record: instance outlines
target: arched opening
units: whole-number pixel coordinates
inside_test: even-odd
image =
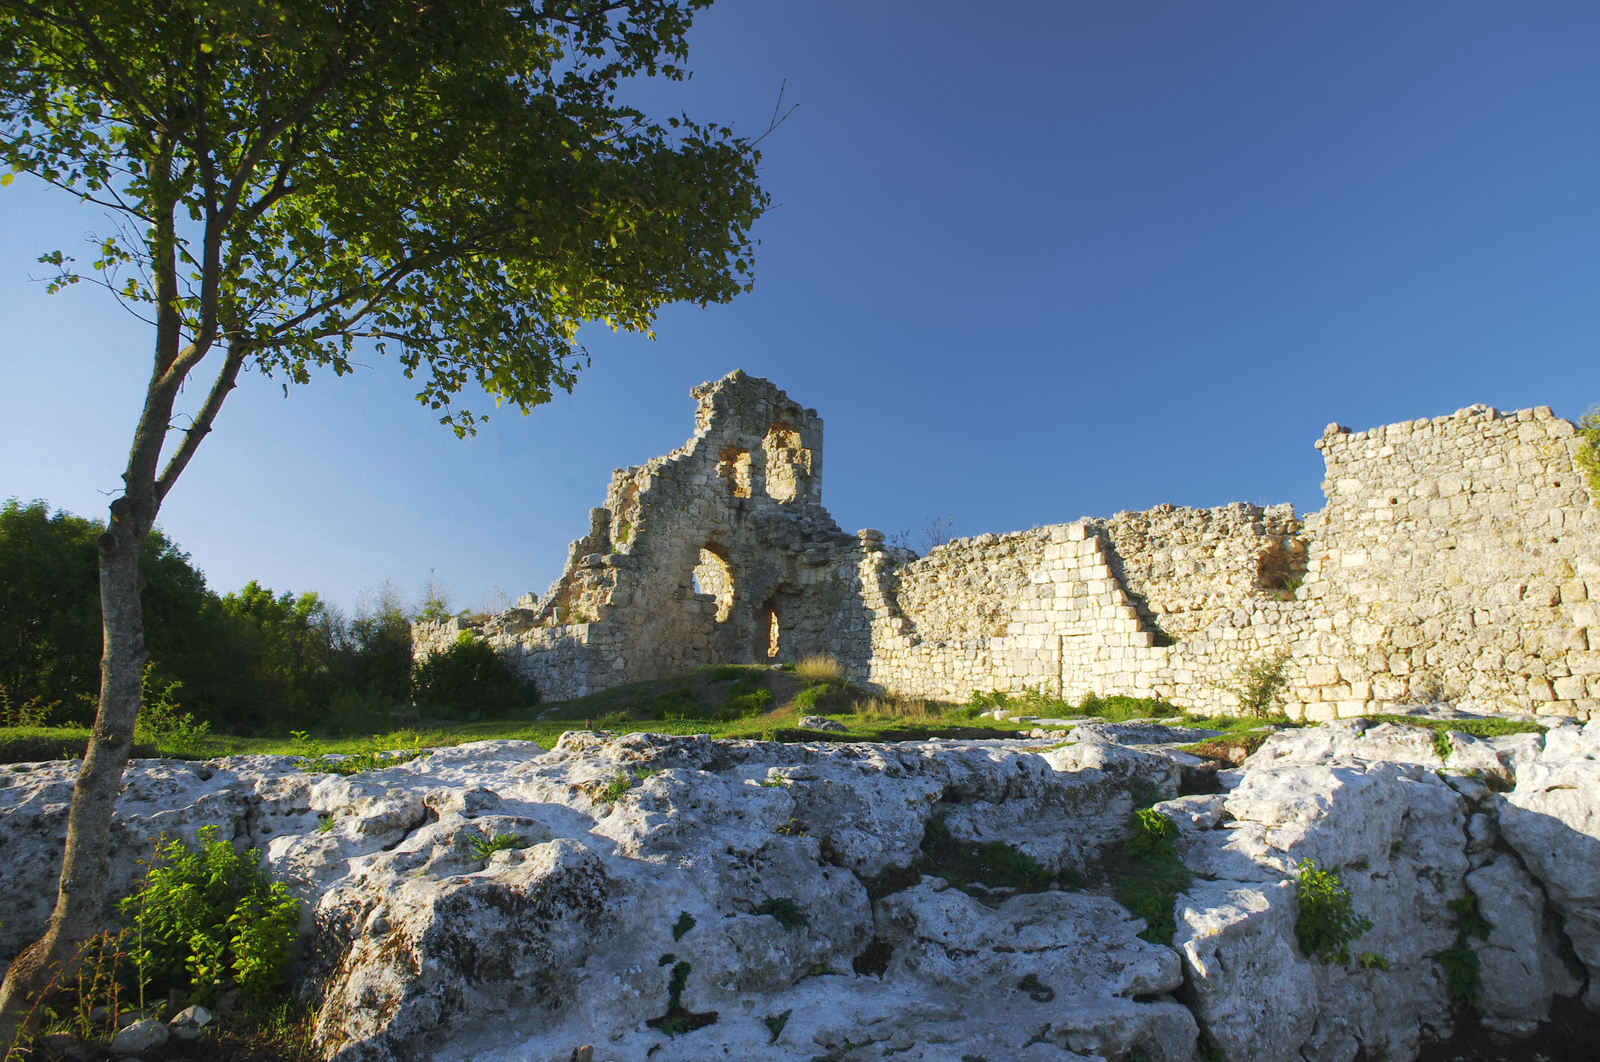
[[[722,548],[714,543],[710,543],[699,551],[698,562],[693,571],[693,579],[696,592],[714,596],[717,604],[716,619],[720,623],[727,619],[732,608],[735,588],[732,572]]]
[[[762,608],[761,621],[758,625],[754,654],[757,660],[775,658],[780,650],[780,620],[778,611],[775,605],[768,603]]]
[[[1285,600],[1293,599],[1295,591],[1300,587],[1307,572],[1309,559],[1305,543],[1296,536],[1287,536],[1281,539],[1275,539],[1257,554],[1257,587]]]
[[[812,452],[803,446],[798,431],[788,424],[780,421],[772,424],[763,442],[766,459],[766,493],[779,503],[787,503],[809,490],[809,481],[812,471]]]
[[[749,451],[736,447],[728,447],[723,453],[716,468],[717,474],[724,480],[734,497],[743,498],[751,497],[752,485],[751,459]]]

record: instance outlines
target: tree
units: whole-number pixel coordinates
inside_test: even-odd
[[[418,397],[460,435],[472,433],[477,417],[451,401],[469,382],[524,412],[572,386],[583,359],[574,334],[585,320],[644,331],[667,301],[720,302],[749,287],[750,227],[766,207],[754,142],[682,117],[659,123],[616,99],[620,82],[637,75],[682,79],[691,15],[710,0],[537,0],[521,5],[410,0],[0,0],[0,162],[111,210],[122,226],[100,242],[96,263],[102,281],[154,329],[152,374],[108,527],[97,539],[103,638],[101,685],[94,733],[74,791],[58,900],[47,936],[15,960],[0,991],[0,1047],[14,1041],[28,1003],[98,927],[104,908],[109,822],[135,724],[144,657],[137,558],[159,510],[245,368],[304,384],[315,370],[349,373],[358,341],[393,348],[407,377],[422,379]],[[173,422],[178,391],[202,370],[210,383],[189,421]],[[42,259],[56,268],[53,289],[82,280],[73,260],[57,251]]]

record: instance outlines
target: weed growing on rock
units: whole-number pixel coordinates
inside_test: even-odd
[[[1357,965],[1364,969],[1376,969],[1386,971],[1392,968],[1390,962],[1383,956],[1373,952],[1367,951],[1361,953],[1357,958]]]
[[[767,1026],[771,1034],[770,1043],[776,1043],[793,1012],[792,1007],[776,1016],[763,1019],[763,1024]]]
[[[809,829],[807,824],[796,818],[791,818],[788,822],[778,827],[776,831],[780,836],[799,837],[809,836]]]
[[[477,837],[472,839],[470,843],[474,858],[478,860],[486,860],[495,852],[520,848],[524,846],[523,839],[515,834],[498,834],[491,837]]]
[[[427,755],[432,750],[421,748],[421,735],[414,731],[402,736],[410,737],[410,744],[386,751],[378,746],[382,739],[376,734],[365,749],[337,758],[325,752],[319,741],[309,738],[306,731],[291,731],[294,747],[300,750],[300,770],[305,773],[331,773],[346,776],[394,767]]]
[[[1295,926],[1295,935],[1303,953],[1309,957],[1315,955],[1324,965],[1334,960],[1347,966],[1351,961],[1349,944],[1374,926],[1370,920],[1354,913],[1351,897],[1337,870],[1321,870],[1312,859],[1302,862],[1296,888],[1296,895],[1300,905],[1300,913]]]
[[[979,898],[997,890],[1035,892],[1044,890],[1057,877],[1030,856],[998,841],[975,846],[952,838],[942,816],[934,816],[925,826],[922,852],[929,865],[918,868],[925,873],[942,878],[951,886]]]
[[[1172,861],[1176,858],[1175,843],[1178,836],[1178,828],[1172,820],[1163,814],[1147,807],[1133,812],[1127,823],[1132,833],[1126,843],[1126,850],[1134,859],[1162,862]]]
[[[1126,823],[1130,835],[1122,844],[1122,859],[1129,868],[1119,875],[1116,898],[1134,917],[1145,919],[1146,927],[1139,935],[1144,940],[1170,946],[1176,930],[1175,907],[1177,897],[1188,884],[1191,876],[1178,857],[1175,843],[1179,830],[1169,817],[1146,807],[1132,812]]]
[[[1447,902],[1447,907],[1457,913],[1460,929],[1464,935],[1474,936],[1487,942],[1492,928],[1479,912],[1477,906],[1478,897],[1469,891],[1461,898]]]
[[[686,986],[692,967],[688,961],[676,961],[674,955],[663,955],[660,961],[661,966],[675,961],[668,986],[669,994],[668,1007],[665,1015],[645,1021],[648,1026],[659,1029],[670,1036],[682,1034],[718,1022],[719,1014],[715,1011],[696,1013],[690,1011],[682,1005],[682,994]]]
[[[793,898],[784,897],[776,899],[769,897],[756,910],[756,914],[771,915],[787,932],[808,925],[810,919]]]
[[[328,833],[334,828],[335,822],[335,817],[331,814],[319,815],[317,832],[322,833]]]
[[[1481,1002],[1481,964],[1477,955],[1462,939],[1454,948],[1438,953],[1434,958],[1444,972],[1452,994],[1456,1000],[1462,1003],[1475,1006]]]
[[[629,790],[636,783],[635,779],[626,772],[621,772],[601,791],[602,798],[607,802],[614,802]]]
[[[686,911],[682,911],[677,921],[672,928],[674,942],[681,940],[697,923],[695,918]]]
[[[258,869],[259,850],[239,854],[230,841],[220,839],[218,826],[202,827],[195,850],[177,839],[158,847],[140,890],[120,902],[119,911],[136,934],[137,943],[131,955],[142,985],[153,984],[159,989],[186,987],[193,1002],[210,1003],[223,985],[232,981],[245,998],[262,999],[281,983],[298,927],[299,903],[282,883],[274,883]]]

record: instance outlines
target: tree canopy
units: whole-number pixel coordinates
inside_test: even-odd
[[[638,73],[681,79],[691,13],[706,2],[555,0],[533,4],[178,0],[2,0],[0,15],[0,161],[119,212],[127,223],[103,238],[95,264],[112,290],[157,326],[157,385],[177,386],[219,342],[227,348],[216,379],[225,388],[244,364],[302,383],[316,366],[349,373],[357,341],[396,346],[404,371],[422,382],[418,396],[460,434],[480,417],[451,399],[469,381],[525,411],[574,383],[577,327],[588,319],[643,331],[666,301],[724,302],[749,283],[750,227],[768,202],[755,181],[759,155],[747,139],[679,117],[659,123],[617,100],[618,83]],[[168,488],[226,393],[214,390],[161,479]],[[73,259],[58,250],[43,259],[59,267],[57,285],[83,279]]]

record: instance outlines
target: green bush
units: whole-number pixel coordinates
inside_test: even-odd
[[[1478,956],[1463,940],[1451,949],[1437,954],[1434,958],[1444,972],[1453,996],[1461,1003],[1475,1006],[1481,1002],[1481,964]]]
[[[1600,508],[1600,406],[1594,406],[1579,419],[1578,433],[1584,443],[1574,454],[1574,462],[1586,475],[1591,501]]]
[[[771,691],[763,687],[758,687],[747,692],[734,693],[725,698],[718,709],[717,715],[722,721],[751,717],[762,714],[770,708],[773,698]]]
[[[810,920],[794,899],[785,897],[775,899],[768,897],[763,904],[756,908],[756,913],[773,917],[787,932],[807,925]]]
[[[186,990],[193,1001],[206,1005],[230,980],[246,999],[261,1000],[281,984],[297,932],[299,903],[282,883],[272,882],[258,869],[259,851],[238,852],[230,841],[220,839],[217,826],[207,826],[198,831],[199,848],[192,849],[178,839],[159,846],[139,890],[119,903],[119,912],[130,924],[136,943],[131,957],[142,983]]]
[[[156,745],[163,754],[201,755],[210,730],[209,722],[196,723],[190,713],[180,712],[173,697],[182,684],[176,681],[158,684],[153,678],[153,664],[146,664],[141,680],[141,703],[135,726],[135,744]]]
[[[535,702],[533,691],[512,673],[491,645],[464,632],[459,640],[447,649],[433,654],[418,664],[413,676],[414,703],[419,707],[465,715],[470,718],[497,716],[511,709]]]
[[[1131,813],[1126,823],[1130,833],[1123,845],[1123,857],[1135,866],[1131,871],[1123,874],[1116,888],[1116,899],[1136,917],[1146,920],[1146,928],[1139,934],[1142,939],[1170,946],[1176,931],[1175,905],[1178,896],[1188,885],[1190,876],[1179,860],[1175,843],[1179,830],[1170,818],[1149,808],[1142,808]]]
[[[1322,870],[1308,858],[1301,865],[1296,890],[1300,911],[1295,927],[1295,935],[1303,953],[1308,957],[1316,956],[1324,964],[1334,961],[1347,965],[1351,962],[1349,944],[1374,926],[1370,920],[1354,913],[1351,897],[1337,870]]]
[[[1272,656],[1246,664],[1237,671],[1235,685],[1226,688],[1238,697],[1241,713],[1260,718],[1271,715],[1289,681],[1287,669],[1291,654],[1286,650],[1282,650]]]
[[[482,836],[473,838],[470,843],[474,858],[480,860],[487,860],[493,853],[504,850],[510,850],[525,847],[525,843],[521,837],[513,834],[497,834],[492,837]]]
[[[664,692],[652,697],[649,708],[650,714],[663,720],[697,720],[702,718],[702,711],[699,698],[691,689],[685,687]]]
[[[795,697],[792,703],[795,710],[800,713],[805,714],[814,713],[819,699],[828,692],[828,688],[825,684],[804,689]]]

